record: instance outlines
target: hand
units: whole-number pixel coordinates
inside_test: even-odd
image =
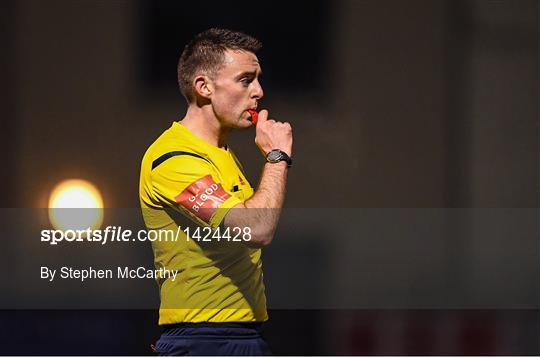
[[[292,143],[293,141],[291,125],[287,122],[277,122],[272,119],[268,119],[268,110],[263,110],[259,112],[258,121],[256,128],[256,133],[255,142],[265,157],[272,149],[280,149],[292,157]]]

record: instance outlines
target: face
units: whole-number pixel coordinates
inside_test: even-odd
[[[258,102],[263,96],[263,91],[259,81],[259,77],[261,73],[261,69],[256,55],[250,52],[227,50],[225,54],[224,64],[217,74],[212,78],[213,90],[211,97],[212,106],[217,117],[223,126],[231,128],[246,128],[252,125],[247,109],[256,109]]]

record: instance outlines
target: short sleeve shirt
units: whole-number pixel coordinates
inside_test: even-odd
[[[219,230],[224,218],[230,209],[253,196],[253,189],[244,175],[241,164],[230,148],[218,148],[193,135],[187,128],[178,122],[174,122],[148,149],[142,160],[139,192],[144,221],[149,230],[167,230],[178,233],[176,241],[152,241],[156,269],[162,268],[179,272],[176,279],[167,278],[159,281],[161,301],[159,324],[190,322],[259,322],[267,319],[260,249],[251,249],[242,244],[225,242],[198,242],[188,237],[183,227],[197,228],[208,228],[215,231]]]

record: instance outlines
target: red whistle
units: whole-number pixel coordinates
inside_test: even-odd
[[[254,110],[250,109],[247,110],[251,116],[251,119],[252,123],[256,125],[258,120],[258,112]]]

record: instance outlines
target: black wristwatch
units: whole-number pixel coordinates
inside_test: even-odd
[[[288,169],[292,166],[292,160],[290,156],[289,158],[289,155],[283,151],[278,149],[272,149],[266,156],[266,158],[267,162],[272,163],[277,163],[281,161],[286,161]]]

